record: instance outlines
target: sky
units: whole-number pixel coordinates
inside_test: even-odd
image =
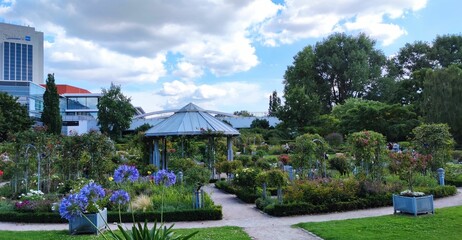
[[[235,111],[245,110],[256,113],[263,113],[268,110],[270,94],[275,90],[282,96],[284,72],[292,64],[294,56],[306,46],[316,44],[336,32],[344,32],[353,36],[363,32],[376,41],[375,47],[388,56],[393,56],[407,43],[418,41],[432,42],[438,35],[461,34],[462,28],[459,15],[462,4],[460,0],[276,0],[73,0],[0,0],[0,22],[33,27],[44,34],[44,73],[54,73],[56,84],[68,84],[97,93],[113,84],[120,85],[124,95],[130,97],[133,105],[141,107],[147,112],[179,108],[191,102],[205,109],[231,113]]]

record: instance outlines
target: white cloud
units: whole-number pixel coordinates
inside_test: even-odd
[[[286,4],[278,16],[262,24],[259,30],[263,41],[266,45],[273,46],[280,44],[289,44],[298,40],[313,37],[320,37],[328,35],[335,31],[352,31],[363,32],[383,42],[384,45],[388,45],[407,32],[397,25],[385,20],[403,17],[410,11],[417,11],[425,7],[427,0],[392,0],[388,1],[376,0],[334,0],[330,1],[318,0],[307,1],[291,0],[286,0]]]
[[[214,110],[231,112],[239,109],[237,108],[244,108],[248,110],[254,110],[258,109],[257,105],[264,101],[266,102],[268,97],[263,89],[257,84],[236,81],[223,83],[209,84],[201,84],[197,85],[190,82],[183,82],[176,80],[175,81],[164,83],[162,90],[156,93],[158,97],[163,99],[161,102],[165,103],[161,108],[168,109],[175,109],[183,106],[190,102],[193,102],[204,108]]]
[[[173,73],[174,76],[185,80],[190,79],[195,79],[201,77],[204,73],[204,72],[201,66],[194,65],[191,63],[183,60],[179,62],[178,61],[177,68]]]
[[[88,2],[82,1],[23,0],[15,2],[5,10],[6,17],[19,19],[25,23],[36,27],[54,38],[54,44],[47,48],[50,61],[46,64],[52,70],[66,71],[63,75],[75,77],[76,68],[87,68],[98,69],[98,74],[92,73],[89,77],[95,77],[107,74],[110,81],[125,81],[129,79],[141,81],[155,81],[166,74],[163,64],[168,52],[178,54],[184,63],[177,64],[178,69],[169,69],[171,73],[183,79],[201,77],[206,70],[218,76],[231,74],[248,70],[257,65],[258,61],[255,50],[249,37],[249,29],[255,24],[275,15],[279,6],[267,0],[241,1],[207,1],[199,0],[149,1],[137,2],[125,1],[116,3],[108,0]],[[134,64],[141,61],[142,65]]]

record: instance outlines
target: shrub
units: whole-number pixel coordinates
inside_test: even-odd
[[[184,180],[187,185],[195,186],[198,185],[205,185],[209,181],[211,174],[210,170],[204,167],[197,165],[193,167],[188,169],[184,172]]]
[[[330,167],[336,170],[342,175],[346,175],[350,173],[350,163],[346,156],[346,155],[339,153],[337,154],[335,154],[335,156],[330,158],[329,161]]]
[[[252,189],[256,187],[256,178],[260,171],[259,169],[253,168],[246,168],[236,171],[235,177],[233,180],[233,184],[239,187],[244,188],[252,188]]]
[[[251,162],[251,156],[249,155],[244,155],[240,154],[242,155],[238,155],[234,157],[234,160],[238,160],[242,162],[243,166],[248,166]]]
[[[290,162],[290,156],[286,154],[282,154],[278,156],[278,160],[281,162],[285,165],[289,164]]]
[[[285,152],[283,146],[279,145],[273,145],[269,147],[268,154],[271,155],[279,155],[284,153]]]
[[[196,166],[196,164],[192,159],[188,158],[176,158],[178,159],[173,159],[167,163],[170,165],[168,166],[169,170],[171,170],[175,172],[179,172],[180,171],[184,172],[188,169]]]
[[[455,163],[457,163],[462,162],[462,150],[453,150],[452,154],[452,158]]]
[[[342,134],[338,133],[329,133],[325,138],[329,145],[336,148],[343,144],[344,140]]]

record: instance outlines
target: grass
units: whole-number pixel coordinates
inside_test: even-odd
[[[438,239],[459,239],[462,235],[461,221],[462,219],[462,206],[437,209],[435,214],[422,215],[415,217],[411,215],[400,214],[358,219],[342,220],[323,222],[314,222],[302,223],[295,225],[313,233],[326,240],[332,240],[353,239],[357,240],[366,239],[379,239],[383,240],[388,239],[414,239],[419,240],[423,239],[427,240]]]
[[[68,231],[62,230],[64,231],[24,231],[20,232],[14,231],[0,231],[0,239],[17,240],[41,239],[42,240],[53,240],[57,239],[64,240],[104,240],[103,236],[89,235],[69,235]],[[191,240],[250,240],[250,238],[241,228],[237,227],[231,227],[227,226],[225,227],[204,228],[196,229],[175,229],[174,232],[179,234],[186,235],[195,231],[199,231],[199,233],[194,236]],[[107,233],[108,239],[111,239]]]

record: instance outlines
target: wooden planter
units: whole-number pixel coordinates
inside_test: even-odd
[[[414,214],[412,215],[416,216],[419,214],[434,213],[433,199],[433,195],[424,196],[420,197],[412,197],[397,195],[393,195],[393,200],[394,214],[398,211],[402,213],[407,213]]]
[[[107,210],[106,208],[105,208],[98,213],[90,214],[85,214],[86,218],[83,216],[79,217],[75,217],[69,221],[69,230],[70,234],[74,235],[75,234],[97,234],[100,232],[97,230],[102,230],[106,228],[107,218]]]

